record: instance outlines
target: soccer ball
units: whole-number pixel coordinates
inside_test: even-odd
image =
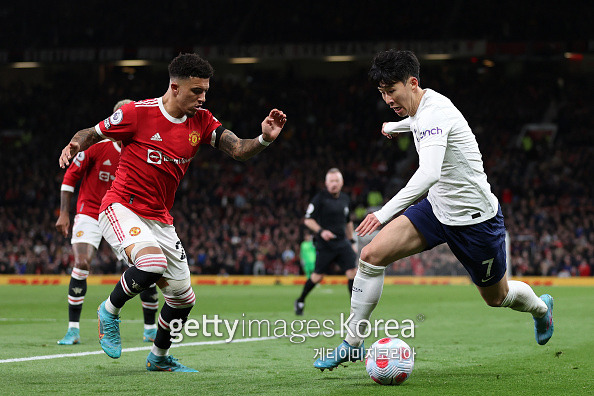
[[[414,365],[414,354],[412,348],[405,342],[397,338],[382,338],[374,343],[369,351],[365,361],[367,372],[374,381],[382,385],[400,385],[411,375]]]

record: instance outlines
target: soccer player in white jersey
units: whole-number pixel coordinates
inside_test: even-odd
[[[419,167],[405,187],[378,211],[368,214],[356,229],[359,236],[369,235],[383,225],[382,229],[361,252],[357,274],[354,281],[350,312],[353,316],[350,322],[345,340],[329,354],[315,361],[313,366],[319,369],[331,369],[346,361],[361,360],[364,355],[362,338],[372,312],[379,301],[383,287],[385,267],[397,260],[432,248],[446,242],[460,262],[464,265],[485,302],[491,307],[505,307],[532,314],[535,324],[535,336],[538,344],[544,345],[553,334],[553,299],[548,293],[538,298],[528,284],[506,279],[505,229],[501,208],[488,183],[475,137],[464,117],[448,98],[430,89],[420,88],[420,65],[415,55],[409,51],[388,50],[377,54],[373,61],[369,74],[387,105],[400,117],[409,117],[396,124],[389,123],[382,126],[382,134],[387,135],[408,130],[412,131],[419,158]],[[417,204],[413,204],[428,191],[428,196]]]
[[[101,142],[78,154],[65,173],[61,187],[61,198],[60,213],[56,223],[56,229],[66,237],[70,230],[70,205],[74,192],[76,184],[80,182],[71,242],[74,255],[74,263],[68,290],[68,314],[69,318],[68,329],[65,336],[58,341],[58,345],[72,345],[80,343],[80,317],[87,289],[87,279],[89,275],[92,260],[102,239],[102,235],[98,220],[100,206],[102,198],[110,187],[115,177],[115,172],[119,163],[121,149],[119,143],[106,139]],[[155,319],[158,308],[158,292],[154,284],[140,294],[143,309],[144,321],[144,329],[143,338],[144,342],[154,342],[157,330]],[[125,99],[118,102],[114,107],[114,112],[133,100]],[[120,260],[119,253],[115,252]]]
[[[77,132],[58,158],[61,167],[66,166],[76,153],[107,137],[122,142],[122,152],[115,180],[103,199],[99,219],[104,237],[113,248],[127,257],[131,266],[124,274],[106,301],[100,305],[98,311],[100,345],[111,358],[119,358],[122,350],[119,326],[119,314],[126,301],[156,282],[162,291],[165,303],[159,314],[157,335],[146,361],[148,371],[168,371],[197,372],[180,363],[168,353],[171,346],[170,325],[171,320],[186,320],[196,300],[191,284],[186,254],[175,230],[170,212],[177,189],[200,145],[207,144],[219,149],[235,159],[246,160],[261,152],[278,137],[286,121],[286,116],[281,110],[273,109],[261,124],[261,135],[253,139],[241,139],[227,129],[207,110],[203,108],[213,72],[211,65],[197,54],[180,54],[169,64],[169,83],[167,91],[162,97],[130,103],[93,127]]]

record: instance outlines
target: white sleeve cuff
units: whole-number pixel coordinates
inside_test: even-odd
[[[390,134],[403,133],[407,132],[411,132],[410,125],[410,118],[406,118],[406,119],[396,122],[389,122],[385,124],[384,129],[383,129],[385,133]]]
[[[73,186],[65,185],[67,184],[62,184],[61,187],[61,191],[74,192],[75,188]]]

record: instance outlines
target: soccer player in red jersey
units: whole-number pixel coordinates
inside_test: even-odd
[[[196,371],[181,364],[168,353],[171,344],[169,323],[173,320],[186,320],[196,300],[191,284],[186,254],[173,226],[173,219],[169,212],[173,204],[176,191],[200,145],[209,144],[238,160],[246,160],[261,152],[277,138],[286,122],[286,115],[278,109],[272,109],[262,123],[262,133],[255,139],[241,139],[227,129],[207,110],[203,108],[213,72],[211,65],[197,54],[179,54],[169,65],[169,84],[167,92],[161,97],[127,104],[94,127],[78,131],[62,151],[59,160],[60,167],[65,167],[76,154],[106,137],[123,143],[119,167],[113,185],[103,198],[99,220],[103,235],[112,247],[126,256],[131,266],[124,274],[108,298],[98,308],[100,344],[109,357],[118,358],[121,354],[121,342],[119,328],[119,313],[125,302],[155,282],[161,289],[166,302],[159,314],[157,336],[146,361],[146,369],[152,371]]]
[[[87,289],[87,279],[89,275],[91,263],[101,241],[102,235],[98,220],[100,204],[103,197],[115,178],[115,172],[119,163],[121,149],[119,143],[106,139],[84,151],[79,152],[65,173],[61,189],[61,198],[60,213],[56,223],[57,230],[67,238],[70,228],[70,204],[76,185],[80,180],[80,185],[77,202],[71,241],[75,262],[72,270],[68,293],[68,311],[69,321],[67,333],[57,344],[64,345],[71,345],[80,343],[80,328],[79,323],[83,304]],[[140,294],[142,302],[145,323],[144,328],[143,340],[147,342],[153,342],[156,335],[157,327],[155,323],[155,318],[158,307],[158,293],[154,284]],[[124,105],[133,101],[126,99],[118,102],[114,108],[114,112]],[[123,259],[118,252],[114,251],[119,260]]]

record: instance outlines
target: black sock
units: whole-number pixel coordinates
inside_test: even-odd
[[[348,285],[347,283],[349,293],[352,298],[352,289],[354,281],[354,279],[348,279]]]
[[[298,299],[299,302],[304,302],[304,301],[307,296],[316,285],[311,279],[310,277],[305,284],[301,295]]]
[[[129,300],[142,291],[148,288],[162,277],[162,274],[154,273],[140,270],[135,267],[131,267],[126,270],[110,295],[110,302],[117,308],[121,308]],[[125,285],[121,283],[125,281]]]
[[[87,287],[87,283],[86,279],[82,280],[76,279],[71,277],[69,286],[68,295],[69,304],[68,305],[69,322],[79,322],[81,314],[84,297],[86,295]],[[74,304],[71,302],[77,302]]]
[[[177,319],[182,319],[182,323],[185,323],[190,312],[193,306],[185,308],[176,309],[171,307],[166,303],[162,307],[160,314],[160,318],[158,326],[157,334],[155,338],[154,345],[159,348],[164,349],[170,349],[172,342],[171,340],[170,329],[163,326],[163,322],[169,324],[172,320]]]
[[[142,302],[144,319],[144,324],[149,325],[155,324],[155,320],[156,314],[158,310],[158,292],[155,284],[140,293],[140,298]]]

